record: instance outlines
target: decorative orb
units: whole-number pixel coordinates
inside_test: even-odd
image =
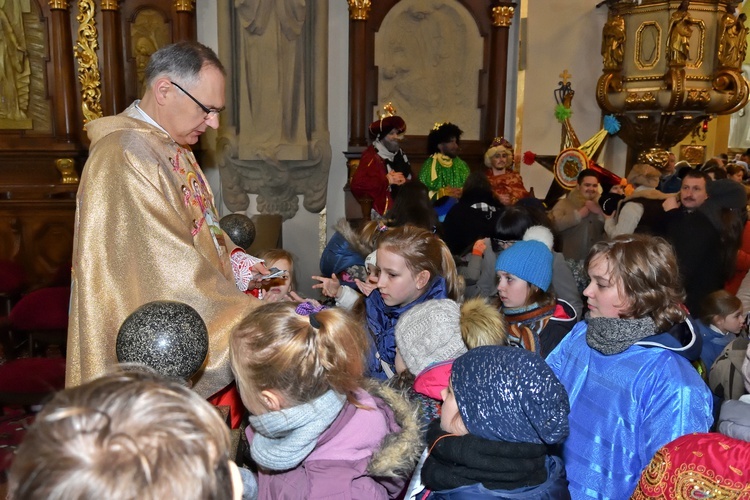
[[[219,222],[221,229],[227,234],[234,244],[243,249],[247,250],[252,244],[256,236],[256,229],[254,224],[250,218],[243,214],[234,213],[222,217]]]
[[[196,310],[187,304],[171,301],[154,301],[141,306],[126,318],[119,330],[116,342],[116,353],[119,362],[143,364],[153,369],[164,376],[188,380],[200,369],[208,352],[208,331],[205,323]]]

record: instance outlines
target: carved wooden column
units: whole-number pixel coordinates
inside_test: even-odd
[[[112,115],[121,112],[127,105],[125,98],[125,80],[122,44],[122,33],[119,8],[119,0],[102,0],[101,8],[102,12],[101,47],[102,95],[102,109],[104,115]]]
[[[75,72],[72,47],[73,45],[71,31],[69,4],[67,0],[49,0],[51,24],[49,46],[55,74],[49,79],[55,83],[57,98],[54,103],[54,111],[57,137],[65,142],[74,143],[79,141],[81,126],[77,119],[78,115],[76,108]]]
[[[350,84],[349,93],[350,112],[349,137],[349,147],[367,147],[366,128],[367,103],[366,94],[367,66],[367,57],[361,52],[363,47],[367,47],[366,21],[367,21],[371,5],[370,0],[348,0],[350,16],[349,47],[349,67],[350,75],[349,80]]]
[[[504,135],[504,127],[506,108],[507,70],[507,57],[509,41],[509,30],[516,6],[510,2],[499,2],[492,9],[492,29],[490,39],[490,59],[488,75],[488,91],[486,123],[482,139],[485,144],[490,144],[495,137]]]
[[[195,0],[174,0],[174,7],[177,13],[175,20],[173,37],[175,42],[179,41],[192,40],[196,40],[196,21],[194,12],[195,8]]]

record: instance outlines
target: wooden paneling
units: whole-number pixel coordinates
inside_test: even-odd
[[[29,278],[29,286],[36,287],[48,284],[70,269],[77,184],[64,184],[54,162],[59,159],[72,159],[80,173],[86,160],[89,143],[84,130],[79,64],[75,50],[81,28],[78,21],[79,3],[75,0],[51,2],[44,0],[6,0],[0,8],[14,27],[13,37],[18,39],[26,58],[22,65],[30,68],[18,77],[18,92],[25,96],[22,116],[10,116],[0,107],[0,260],[6,259],[22,264]],[[194,5],[184,0],[126,0],[113,3],[96,0],[85,5],[96,10],[93,23],[84,27],[96,32],[96,54],[99,77],[96,88],[101,92],[100,103],[104,115],[118,113],[140,95],[137,64],[144,64],[153,50],[172,41],[195,39],[196,23]],[[135,57],[131,35],[139,13],[145,9],[157,12],[162,26],[168,27],[159,32],[158,22],[152,37],[156,42],[148,54]],[[142,24],[139,29],[148,36],[151,28]],[[7,33],[0,33],[0,37],[11,38]],[[100,10],[104,3],[107,10]]]

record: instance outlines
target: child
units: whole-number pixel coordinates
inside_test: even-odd
[[[567,392],[540,356],[521,350],[503,346],[482,346],[471,350],[454,361],[449,384],[443,391],[442,416],[430,424],[427,433],[428,455],[420,471],[421,481],[429,492],[428,497],[421,494],[416,498],[436,499],[449,498],[500,498],[569,499],[563,461],[549,453],[548,447],[563,441],[569,432]]]
[[[550,290],[552,280],[553,256],[551,251],[552,235],[548,229],[542,226],[533,226],[526,231],[523,241],[517,242],[501,252],[497,259],[495,267],[498,279],[497,289],[504,316],[509,325],[509,339],[511,345],[521,347],[546,357],[572,328],[576,322],[576,311],[568,302],[556,298]]]
[[[383,379],[392,377],[395,372],[395,341],[394,328],[400,316],[412,307],[427,300],[439,298],[449,298],[456,301],[462,296],[462,285],[457,275],[454,260],[445,243],[428,231],[414,226],[408,225],[387,230],[381,237],[377,251],[377,263],[380,270],[377,287],[365,300],[367,320],[374,343],[368,358],[368,374],[374,378]]]
[[[422,421],[425,426],[439,415],[442,390],[448,385],[452,361],[468,349],[484,343],[502,345],[506,343],[505,325],[498,310],[481,299],[475,298],[459,304],[449,299],[436,299],[414,306],[399,319],[395,329],[397,348],[395,362],[397,377],[396,387],[406,388],[419,403],[422,411]]]
[[[258,294],[258,298],[268,302],[290,300],[290,294],[294,289],[294,259],[291,253],[283,249],[273,249],[264,251],[259,254],[259,258],[264,260],[267,268],[269,269],[274,267],[280,270],[286,271],[285,275],[280,277],[263,280],[260,284],[260,288],[256,289]]]
[[[346,286],[356,289],[355,278],[363,282],[366,278],[366,273],[364,263],[365,256],[376,250],[378,240],[382,234],[388,230],[388,226],[381,220],[366,222],[359,231],[355,230],[347,220],[343,219],[335,225],[335,232],[326,245],[321,255],[319,266],[322,276],[326,277],[334,275]]]
[[[250,312],[233,333],[230,348],[232,367],[244,404],[252,414],[247,432],[252,457],[258,465],[259,498],[298,498],[347,497],[380,499],[395,498],[404,486],[419,453],[419,432],[413,410],[401,396],[384,388],[376,395],[363,389],[364,352],[367,344],[364,330],[341,309],[317,309],[307,316],[298,314],[293,303],[281,302],[262,305]]]
[[[165,379],[152,372],[128,371],[108,375],[58,393],[43,408],[28,431],[14,459],[9,478],[9,499],[88,498],[160,498],[201,499],[241,498],[242,486],[237,467],[230,459],[230,442],[228,430],[217,411],[197,394],[178,382]]]
[[[363,297],[368,296],[377,287],[377,283],[380,271],[377,265],[376,254],[375,250],[365,258],[365,267],[367,271],[367,280],[363,281],[356,279],[354,280],[359,292],[348,286],[342,286],[340,281],[333,272],[330,278],[323,276],[312,276],[312,278],[321,282],[312,286],[313,289],[320,289],[322,294],[326,297],[334,298],[336,307],[342,307],[348,310],[352,310],[357,302]]]
[[[702,315],[698,324],[698,330],[702,337],[703,343],[701,358],[708,370],[722,351],[742,330],[745,320],[744,310],[740,299],[724,290],[718,290],[705,297],[702,303]]]
[[[620,498],[634,490],[641,472],[659,448],[679,436],[692,432],[707,432],[712,422],[712,402],[710,392],[691,363],[700,357],[700,344],[694,331],[688,324],[682,302],[685,297],[673,248],[664,239],[638,234],[617,236],[614,240],[599,242],[592,247],[586,263],[591,282],[585,290],[589,311],[587,321],[578,323],[547,358],[547,362],[568,391],[570,399],[570,435],[563,444],[563,456],[573,498]]]

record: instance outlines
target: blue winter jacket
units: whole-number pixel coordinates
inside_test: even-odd
[[[696,321],[697,329],[701,336],[703,341],[703,345],[701,353],[701,360],[705,363],[706,369],[710,370],[711,367],[726,346],[738,336],[731,334],[723,334],[718,332],[709,326],[705,325],[702,321]]]
[[[546,359],[548,363],[568,392],[571,410],[569,417],[570,433],[563,445],[563,455],[572,499],[597,498],[627,498],[634,490],[643,470],[660,447],[680,436],[694,432],[707,432],[712,423],[712,400],[710,391],[688,358],[698,358],[701,345],[700,338],[688,324],[679,324],[670,332],[648,337],[618,354],[606,355],[590,347],[586,342],[587,321],[579,322]]]
[[[398,306],[386,306],[378,290],[374,290],[365,300],[367,320],[372,343],[368,357],[368,376],[383,380],[388,378],[380,360],[388,364],[394,374],[395,352],[396,348],[395,335],[395,326],[400,316],[414,306],[427,300],[447,298],[445,278],[439,277],[432,280],[425,293],[409,304]]]
[[[364,266],[364,257],[353,249],[349,243],[338,230],[329,240],[321,255],[319,266],[322,275],[329,278],[333,272],[337,274],[354,265]]]

